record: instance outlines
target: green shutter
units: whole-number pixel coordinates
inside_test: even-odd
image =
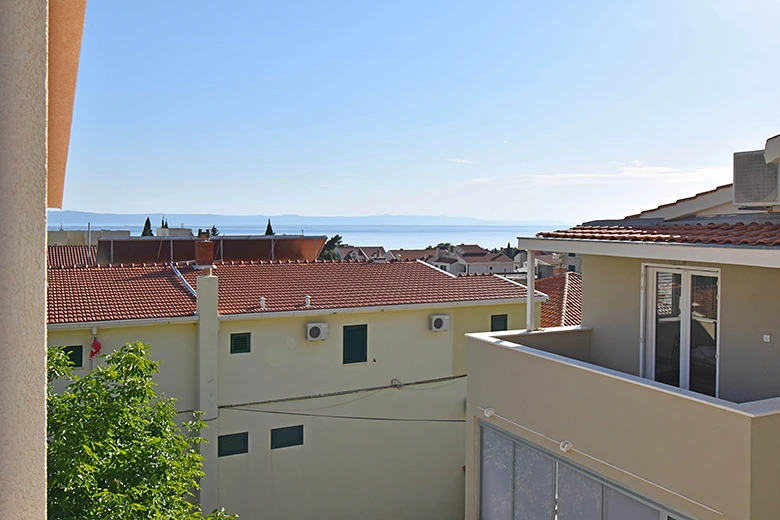
[[[64,347],[64,351],[68,356],[73,364],[73,368],[83,368],[83,346],[79,345],[77,346],[68,346]]]
[[[508,317],[505,313],[501,315],[491,315],[491,331],[503,331],[508,330]]]
[[[230,335],[230,350],[231,354],[240,353],[249,353],[251,350],[251,333],[236,333]]]
[[[248,432],[244,432],[241,433],[218,436],[218,457],[240,454],[248,452]]]
[[[276,449],[301,445],[303,444],[303,439],[304,429],[303,425],[298,425],[296,426],[286,427],[274,429],[271,430],[271,449]]]
[[[349,364],[367,362],[367,325],[353,325],[351,326],[344,326],[343,343],[343,364]]]

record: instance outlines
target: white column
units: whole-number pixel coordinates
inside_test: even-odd
[[[218,367],[218,333],[219,329],[218,308],[218,279],[209,272],[197,278],[197,309],[199,318],[198,327],[198,409],[204,412],[203,419],[209,427],[200,433],[209,443],[201,445],[201,453],[204,457],[203,468],[205,475],[201,481],[200,504],[204,512],[208,513],[219,507],[219,484],[217,446],[219,430],[218,417]]]
[[[527,281],[526,285],[528,294],[527,299],[527,307],[526,328],[529,332],[535,329],[535,304],[534,300],[535,290],[535,251],[527,250]]]
[[[24,520],[46,518],[46,195],[47,169],[47,0],[0,0],[0,221],[3,227],[3,244],[0,253],[0,517]]]

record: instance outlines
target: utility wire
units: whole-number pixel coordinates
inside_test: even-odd
[[[382,421],[391,422],[421,422],[444,423],[466,423],[465,419],[436,419],[414,418],[371,417],[355,416],[338,415],[302,413],[287,411],[283,411],[259,409],[254,409],[235,407],[230,408],[230,410],[258,413],[262,413],[293,416],[310,417],[339,419],[356,420]]]

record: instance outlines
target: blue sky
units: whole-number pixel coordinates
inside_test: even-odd
[[[766,138],[780,132],[780,70],[776,65],[780,4],[771,0],[531,1],[251,1],[135,0],[120,2],[93,1],[88,5],[75,107],[64,209],[106,212],[339,215],[410,214],[467,216],[499,220],[582,220],[619,217],[729,182],[733,151],[762,148]]]

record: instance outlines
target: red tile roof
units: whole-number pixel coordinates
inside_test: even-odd
[[[397,249],[391,251],[397,259],[406,260],[426,260],[436,254],[436,249]]]
[[[655,208],[643,211],[639,214],[637,214],[625,217],[626,219],[639,218],[643,214],[652,212],[677,205],[678,204],[694,200],[702,196],[712,194],[720,190],[725,188],[729,188],[734,185],[730,183],[728,184],[722,185],[707,191],[701,192],[691,196],[679,199],[673,202],[660,205]]]
[[[53,267],[83,265],[94,265],[96,254],[96,247],[85,245],[50,245],[48,248],[48,266]]]
[[[193,316],[196,310],[195,298],[185,287],[169,265],[155,265],[137,266],[116,265],[112,266],[74,267],[57,267],[48,269],[48,323],[70,323],[170,317]]]
[[[364,262],[216,262],[214,272],[219,277],[219,313],[234,314],[306,310],[511,299],[526,298],[526,287],[494,275],[477,275],[454,277],[419,261],[378,263]],[[191,295],[169,265],[153,265],[49,268],[48,323],[70,323],[187,316],[193,316],[196,309],[195,297]],[[195,288],[199,272],[189,265],[182,265],[178,268],[186,280]],[[260,310],[260,297],[266,297],[266,310]],[[304,306],[305,295],[311,296],[311,307]]]
[[[541,316],[541,328],[581,325],[582,317],[582,282],[581,273],[567,272],[562,274],[537,280],[535,284],[537,290],[548,295],[549,299],[542,303]]]
[[[726,223],[688,224],[657,223],[653,224],[630,223],[622,224],[616,221],[615,225],[582,225],[566,230],[540,233],[536,236],[547,238],[618,241],[705,244],[741,246],[780,246],[780,224],[772,223],[745,223],[730,224]]]
[[[526,298],[526,287],[493,275],[478,275],[454,277],[419,261],[401,262],[392,261],[385,263],[355,262],[267,263],[254,262],[242,263],[217,263],[215,273],[219,278],[219,310],[221,314],[235,314],[265,312],[419,304]],[[182,268],[182,273],[193,287],[198,274],[193,268]],[[311,308],[304,307],[305,295],[311,296]],[[260,310],[260,297],[266,297],[266,310]]]

